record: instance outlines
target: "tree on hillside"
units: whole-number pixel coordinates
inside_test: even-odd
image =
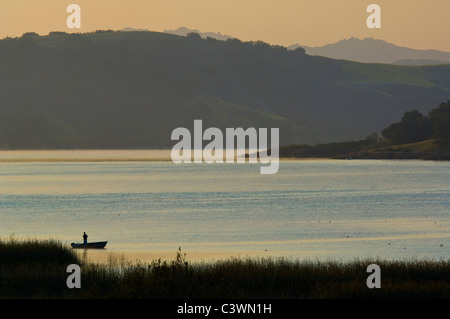
[[[431,120],[427,117],[423,115],[418,111],[414,110],[415,111],[405,112],[400,122],[393,124],[386,128],[382,131],[382,135],[385,139],[389,139],[395,144],[404,144],[416,142],[424,140],[433,137],[433,129]]]
[[[37,36],[39,36],[39,34],[35,32],[25,32],[27,33],[23,33],[22,37]]]
[[[202,38],[200,34],[195,32],[191,32],[187,34],[186,37],[193,40],[202,40]]]
[[[64,36],[69,34],[69,33],[62,31],[51,31],[50,33],[49,31],[49,36],[62,35]]]
[[[441,141],[441,142],[446,141],[450,141],[450,101],[446,102],[448,103],[443,103],[437,108],[430,111],[428,115],[432,123],[432,127],[434,132],[434,137]]]

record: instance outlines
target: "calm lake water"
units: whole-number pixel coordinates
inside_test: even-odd
[[[150,151],[92,152],[62,152],[0,152],[0,237],[55,238],[65,243],[80,242],[84,231],[88,234],[90,242],[108,240],[107,252],[151,252],[157,255],[169,252],[174,256],[179,246],[189,256],[219,257],[227,254],[237,256],[251,255],[317,259],[347,259],[373,257],[392,259],[448,259],[450,255],[450,163],[413,160],[297,160],[281,161],[278,173],[273,175],[260,175],[260,164],[175,164]]]

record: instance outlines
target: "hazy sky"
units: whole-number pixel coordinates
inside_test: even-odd
[[[219,32],[236,37],[244,41],[259,40],[286,46],[297,43],[312,46],[319,46],[352,37],[381,39],[398,45],[419,49],[433,49],[450,51],[450,0],[276,0],[68,0],[0,0],[0,38],[20,36],[26,32],[33,31],[45,36],[49,31],[88,32],[103,29],[120,29],[126,27],[143,28],[155,31],[171,30],[183,26],[205,32]],[[67,6],[73,3],[81,6],[81,29],[69,29],[66,24],[66,20],[69,15],[66,11]],[[369,29],[366,24],[366,20],[370,13],[365,12],[370,3],[378,4],[381,8],[381,29]]]

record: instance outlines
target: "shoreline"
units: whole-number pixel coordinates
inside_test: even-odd
[[[431,298],[448,299],[450,295],[450,260],[433,261],[423,260],[391,261],[378,258],[358,259],[347,261],[334,261],[292,260],[268,258],[248,258],[222,259],[207,263],[197,263],[187,259],[180,248],[169,261],[159,259],[149,264],[140,262],[129,263],[121,259],[119,255],[112,257],[109,263],[104,264],[84,263],[83,259],[58,241],[31,241],[19,242],[11,240],[7,242],[0,241],[0,262],[3,274],[0,297],[4,298],[99,299],[133,299],[137,298],[152,299],[285,299],[385,298]],[[68,265],[77,267],[69,269]]]
[[[0,163],[81,163],[118,162],[173,162],[170,154],[171,150],[166,150],[162,149],[160,150],[0,150]],[[280,157],[278,161],[315,160],[334,160],[333,158],[315,157],[296,158],[286,157]]]
[[[173,162],[170,154],[171,150],[159,149],[144,150],[142,149],[130,150],[118,149],[116,150],[0,150],[0,163],[103,163],[115,163],[134,162],[138,163],[153,162]],[[383,154],[377,153],[352,154],[351,159],[344,156],[315,157],[307,156],[303,157],[299,156],[279,156],[278,162],[308,161],[330,161],[355,160],[430,160],[446,162],[450,160],[445,156],[434,156],[428,153],[424,156],[420,153],[388,152]]]
[[[80,257],[80,259],[89,264],[95,264],[106,265],[110,263],[114,264],[133,263],[141,262],[144,263],[150,263],[158,260],[170,262],[176,259],[177,251],[173,250],[155,251],[145,251],[115,250],[77,249],[73,251]],[[278,256],[265,252],[263,254],[261,251],[255,252],[250,251],[246,252],[220,251],[188,251],[186,252],[182,250],[181,252],[189,263],[211,263],[234,259],[259,258],[278,258],[289,259],[288,257]]]

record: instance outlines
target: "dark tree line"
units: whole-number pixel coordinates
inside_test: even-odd
[[[428,139],[435,138],[440,142],[448,143],[450,140],[450,101],[442,103],[439,107],[431,110],[426,117],[417,110],[405,112],[400,122],[395,123],[386,128],[382,132],[382,136],[395,144],[403,144],[412,143]]]

